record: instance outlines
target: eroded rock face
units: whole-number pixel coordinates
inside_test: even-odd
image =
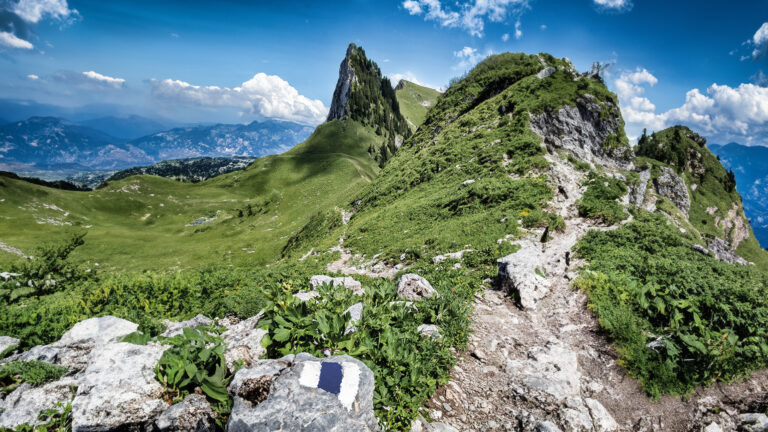
[[[660,167],[661,175],[655,181],[655,187],[657,192],[661,195],[669,199],[675,206],[679,210],[688,218],[691,202],[690,197],[684,180],[671,169],[667,167]]]
[[[295,356],[288,356],[279,360],[266,360],[258,362],[250,368],[238,371],[230,386],[230,393],[234,395],[234,403],[227,429],[232,432],[243,432],[256,430],[349,431],[378,431],[378,423],[373,412],[373,373],[361,362],[349,356],[339,356],[321,359],[303,353]]]
[[[0,428],[15,428],[24,423],[33,426],[45,423],[37,418],[41,411],[52,409],[63,410],[56,404],[65,404],[73,398],[73,390],[78,384],[77,380],[70,378],[65,378],[54,382],[47,383],[38,387],[33,387],[26,383],[21,385],[0,402]]]
[[[235,322],[232,320],[220,320],[219,323],[228,329],[220,335],[227,345],[227,350],[225,356],[228,368],[233,372],[235,368],[235,362],[242,360],[246,368],[265,354],[266,350],[261,344],[261,340],[267,334],[266,330],[255,328],[263,315],[260,313],[253,317]]]
[[[182,334],[184,328],[194,328],[200,326],[209,326],[213,321],[209,318],[199,313],[198,315],[189,320],[180,322],[173,322],[166,320],[162,323],[166,326],[166,331],[160,335],[164,337],[171,337]]]
[[[439,294],[424,277],[414,274],[405,274],[399,278],[397,289],[397,298],[412,301],[418,301],[426,298],[430,298],[434,296],[439,297]]]
[[[0,336],[0,355],[11,349],[19,344],[20,340],[12,337],[4,336]]]
[[[90,362],[80,378],[77,393],[72,403],[72,427],[74,432],[125,430],[139,430],[147,428],[169,406],[162,400],[163,388],[155,378],[154,368],[165,350],[162,345],[136,345],[128,343],[112,343],[96,348],[92,354]]]
[[[749,227],[744,219],[741,215],[739,209],[739,205],[734,202],[732,207],[728,212],[726,218],[716,218],[716,225],[723,230],[725,238],[732,246],[733,251],[734,250],[739,247],[740,243],[748,238],[750,234]]]
[[[156,429],[160,432],[206,432],[215,430],[215,413],[204,395],[192,394],[184,398],[182,402],[173,405],[163,412],[155,422]]]
[[[709,239],[707,244],[709,249],[717,259],[728,263],[735,264],[747,265],[750,263],[735,253],[729,242],[719,238]]]
[[[585,95],[576,100],[576,106],[567,105],[554,114],[546,112],[530,116],[530,128],[541,137],[544,145],[552,152],[558,149],[570,150],[578,158],[591,163],[616,167],[628,167],[631,149],[627,147],[621,147],[617,149],[610,149],[603,145],[610,136],[618,136],[622,119],[618,114],[618,107],[609,102],[605,102],[602,107],[592,95]],[[601,112],[605,109],[609,109],[614,113],[601,120]]]
[[[357,79],[354,70],[351,65],[350,57],[355,46],[349,45],[346,55],[339,68],[339,77],[334,92],[332,102],[327,119],[329,121],[336,119],[340,119],[348,115],[347,107],[351,92],[352,85]]]

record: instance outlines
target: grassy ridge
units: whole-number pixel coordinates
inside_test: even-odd
[[[110,183],[104,188],[89,192],[73,192],[47,188],[8,178],[0,178],[0,208],[4,219],[0,227],[0,240],[30,253],[36,245],[67,237],[71,232],[88,231],[88,242],[75,253],[75,258],[115,270],[162,270],[200,267],[210,264],[242,266],[267,264],[279,258],[286,240],[305,224],[314,212],[333,208],[337,203],[348,201],[361,187],[377,175],[378,167],[368,154],[368,147],[380,145],[383,139],[354,121],[332,121],[322,126],[306,141],[285,154],[260,158],[245,170],[227,174],[196,184],[183,183],[152,176],[138,176]],[[17,259],[14,255],[0,251],[0,265]]]
[[[430,107],[435,104],[441,93],[436,90],[416,84],[402,79],[397,86],[395,92],[401,112],[408,122],[410,127],[414,131],[422,124]]]

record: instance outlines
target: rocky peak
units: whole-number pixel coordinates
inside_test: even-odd
[[[353,53],[358,47],[352,42],[347,49],[345,57],[341,63],[339,69],[339,77],[335,88],[331,105],[327,121],[344,118],[349,114],[347,106],[351,95],[352,85],[356,80],[355,72],[352,66],[351,59]]]

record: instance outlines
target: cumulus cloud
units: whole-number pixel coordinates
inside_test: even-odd
[[[629,11],[633,6],[631,0],[594,0],[594,4],[600,9],[606,11],[622,12]]]
[[[18,37],[12,33],[3,31],[4,32],[0,32],[0,45],[11,48],[30,50],[34,48],[33,44],[25,40]]]
[[[459,59],[459,63],[454,66],[454,69],[466,70],[472,67],[484,58],[485,56],[479,53],[477,49],[466,46],[458,51],[454,51],[454,56]]]
[[[510,36],[508,33],[506,33],[502,35],[501,40],[504,42],[508,41]]]
[[[755,33],[752,38],[751,43],[753,45],[752,58],[756,60],[760,58],[765,55],[768,50],[768,22],[764,22],[761,26]]]
[[[32,27],[43,20],[47,19],[65,23],[69,23],[80,17],[78,11],[70,8],[66,0],[20,0],[16,1],[6,0],[0,0],[0,46],[21,49],[33,49],[34,45],[30,41],[32,34]]]
[[[39,80],[39,76],[34,74],[28,74],[27,77],[29,79],[35,81],[35,80]]]
[[[704,91],[693,89],[686,93],[685,101],[681,106],[657,114],[655,105],[642,95],[646,87],[659,83],[657,78],[644,69],[638,69],[632,72],[625,72],[614,82],[629,135],[636,134],[643,128],[658,130],[677,124],[684,124],[720,143],[736,141],[749,145],[766,143],[768,139],[768,88],[749,83],[741,84],[737,87],[713,84]]]
[[[194,85],[183,81],[170,79],[158,80],[150,80],[153,97],[166,102],[207,108],[228,107],[240,109],[243,116],[271,118],[294,121],[312,125],[322,123],[326,118],[328,110],[320,100],[313,100],[302,95],[287,82],[278,76],[259,73],[235,88]]]
[[[518,19],[515,23],[515,39],[519,40],[520,39],[522,38],[523,34],[522,30],[521,29],[521,21]]]
[[[434,21],[444,27],[453,28],[462,28],[473,36],[483,37],[486,21],[495,22],[502,22],[510,15],[519,17],[529,6],[529,0],[476,0],[456,2],[455,6],[444,6],[440,0],[406,0],[402,2],[402,6],[410,15],[423,16],[426,21]]]

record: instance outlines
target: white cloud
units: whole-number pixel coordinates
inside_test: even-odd
[[[521,28],[521,21],[518,19],[515,23],[515,39],[519,40],[520,39],[521,39],[523,34]]]
[[[756,32],[752,38],[751,42],[754,47],[752,54],[752,59],[757,59],[763,56],[768,50],[768,22],[764,22],[761,26]]]
[[[125,84],[125,79],[112,77],[100,74],[94,71],[88,71],[86,72],[82,72],[82,75],[88,79],[98,82],[98,83],[117,88],[122,88]]]
[[[541,25],[540,26],[540,30],[542,30],[543,31],[547,29],[547,25],[543,24]]]
[[[658,130],[678,124],[684,124],[709,137],[715,142],[724,143],[735,141],[748,144],[768,143],[768,89],[754,84],[741,84],[737,87],[713,84],[703,92],[698,89],[692,89],[686,93],[685,101],[681,106],[656,114],[656,106],[642,95],[646,86],[652,86],[658,83],[657,79],[645,69],[638,69],[633,72],[625,72],[614,82],[629,135],[637,135],[641,129]]]
[[[78,10],[70,9],[66,0],[19,0],[13,7],[13,12],[26,21],[33,24],[38,22],[47,16],[54,19],[65,20],[69,18],[73,18],[78,16]]]
[[[460,1],[455,3],[455,10],[442,4],[439,0],[405,0],[402,4],[403,8],[408,11],[410,15],[424,15],[424,19],[428,21],[435,21],[444,27],[455,28],[461,28],[469,32],[471,36],[483,37],[486,21],[495,22],[503,22],[509,15],[518,16],[529,7],[529,0],[480,0]]]
[[[278,76],[259,73],[237,87],[231,88],[215,86],[204,86],[194,85],[183,81],[170,79],[160,80],[150,80],[153,97],[169,102],[209,108],[218,107],[230,107],[241,109],[244,116],[254,116],[294,121],[309,124],[318,124],[323,122],[327,116],[328,110],[320,100],[312,100],[302,95],[287,82]]]
[[[31,80],[39,80],[39,76],[34,74],[28,74],[26,77]]]
[[[13,48],[30,50],[34,48],[33,44],[25,40],[20,38],[13,34],[8,32],[0,32],[0,46],[3,46]]]
[[[627,11],[631,9],[633,5],[631,0],[594,0],[595,5],[597,5],[600,9],[613,11],[620,12]]]
[[[502,35],[501,40],[504,42],[508,41],[510,36],[508,33],[506,33]]]

